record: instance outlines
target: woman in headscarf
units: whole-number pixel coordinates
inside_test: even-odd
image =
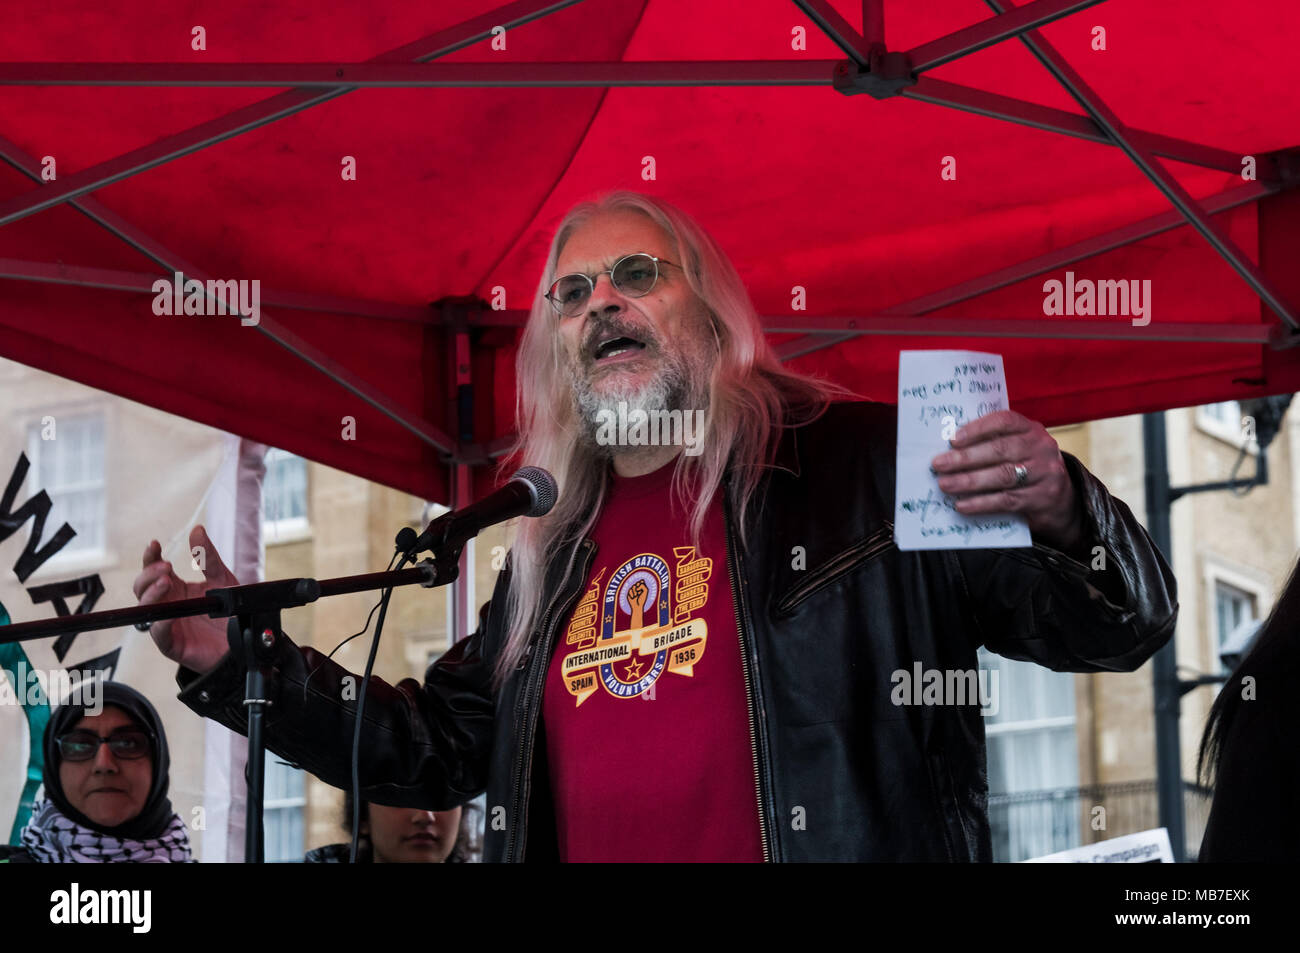
[[[192,862],[186,826],[168,801],[169,755],[162,722],[151,703],[136,690],[118,682],[103,682],[99,714],[88,714],[86,704],[62,705],[53,711],[44,734],[44,800],[38,801],[21,835],[22,849],[9,851],[8,861],[95,863],[141,862],[145,863]]]

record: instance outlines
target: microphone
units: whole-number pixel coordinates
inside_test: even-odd
[[[519,516],[538,517],[546,514],[554,507],[558,493],[556,484],[550,473],[541,468],[528,466],[517,470],[504,486],[485,497],[461,509],[446,513],[432,521],[408,548],[404,544],[411,537],[399,535],[399,547],[403,552],[413,555],[426,550],[437,552],[449,546],[461,546],[488,526]],[[402,530],[412,536],[414,531]]]

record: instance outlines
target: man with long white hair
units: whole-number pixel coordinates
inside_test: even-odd
[[[517,459],[555,474],[560,500],[547,517],[524,521],[478,627],[416,679],[370,685],[360,757],[361,797],[376,803],[444,810],[487,792],[485,859],[499,861],[989,860],[991,855],[981,700],[925,696],[925,705],[895,692],[898,672],[974,673],[977,647],[1063,671],[1133,671],[1171,637],[1177,612],[1173,575],[1131,512],[1038,424],[1006,410],[963,426],[933,467],[962,514],[1018,512],[1030,525],[1032,549],[899,551],[892,539],[896,410],[783,368],[770,349],[742,281],[716,244],[692,219],[666,202],[631,192],[614,192],[570,210],[556,231],[518,353]],[[274,648],[275,699],[267,719],[269,747],[337,787],[348,786],[355,705],[347,671],[283,637]],[[200,713],[243,731],[242,670],[227,652],[222,622],[189,619],[155,624],[152,636],[180,668],[181,699]],[[134,588],[141,604],[188,597],[233,580],[199,527],[190,542],[208,547],[205,583],[183,583],[151,542]]]

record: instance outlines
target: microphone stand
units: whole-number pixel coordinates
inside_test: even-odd
[[[0,645],[69,634],[202,615],[228,619],[227,638],[230,650],[246,669],[244,706],[247,712],[249,759],[247,769],[245,863],[264,863],[263,822],[264,775],[265,762],[264,723],[265,707],[273,702],[265,696],[275,642],[282,634],[280,616],[283,609],[305,605],[323,597],[416,584],[429,588],[450,584],[457,578],[463,541],[434,549],[434,556],[410,568],[326,579],[297,578],[212,589],[200,597],[150,605],[63,616],[0,627]],[[412,556],[408,551],[403,563]]]

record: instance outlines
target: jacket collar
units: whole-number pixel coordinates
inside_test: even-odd
[[[783,470],[796,477],[801,475],[801,462],[799,448],[799,432],[801,428],[787,425],[782,428],[779,434],[777,448],[773,456],[772,465],[774,469]],[[723,475],[723,485],[729,485],[734,471],[730,461]]]
[[[787,470],[796,477],[800,475],[801,469],[798,444],[799,440],[799,428],[793,427],[787,427],[782,430],[774,463],[776,467]]]

